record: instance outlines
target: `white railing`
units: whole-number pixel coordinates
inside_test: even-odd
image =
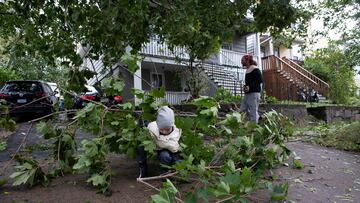
[[[191,96],[189,92],[178,92],[166,91],[165,97],[163,98],[157,99],[157,101],[164,101],[170,104],[171,105],[179,104],[183,101],[188,100],[190,97]]]
[[[190,97],[190,93],[188,92],[171,92],[167,91],[166,94],[165,99],[168,103],[172,105],[175,104],[179,104],[183,101],[188,100]]]
[[[223,65],[237,66],[242,67],[241,62],[241,58],[246,54],[224,49],[221,49],[220,52],[220,64]]]
[[[159,56],[163,56],[173,58],[177,57],[181,59],[189,59],[189,56],[185,48],[180,47],[176,47],[172,50],[170,50],[170,49],[166,43],[162,43],[157,40],[156,38],[151,38],[149,43],[144,44],[140,51],[140,53],[150,55]]]
[[[227,71],[233,75],[234,75],[234,77],[238,79],[240,81],[244,81],[245,79],[245,77],[246,69],[243,69],[239,67],[240,68],[225,67],[224,65],[223,69]]]

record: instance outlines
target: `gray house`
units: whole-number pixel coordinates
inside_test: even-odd
[[[171,104],[177,104],[184,100],[188,99],[190,95],[186,88],[187,70],[187,63],[189,58],[186,49],[178,47],[171,51],[165,43],[160,43],[158,37],[152,37],[149,42],[144,44],[140,52],[143,57],[142,61],[138,63],[140,69],[133,75],[129,73],[121,62],[114,64],[110,71],[108,68],[105,72],[101,60],[95,62],[85,57],[83,66],[98,73],[97,75],[88,81],[88,85],[92,85],[100,81],[109,74],[121,74],[124,79],[126,84],[123,98],[126,100],[134,100],[134,96],[130,92],[131,88],[140,89],[146,91],[163,86],[165,87],[166,93],[165,100]],[[201,95],[213,96],[217,88],[221,87],[227,89],[236,95],[241,94],[245,71],[240,63],[242,56],[248,53],[252,54],[257,61],[261,62],[260,53],[260,41],[259,34],[253,34],[241,35],[236,33],[231,42],[223,44],[219,52],[208,59],[204,61],[197,61],[196,64],[200,64],[201,70],[201,78],[207,83]],[[79,55],[85,55],[87,49],[82,48],[83,51],[79,51]],[[259,67],[261,68],[260,62]]]

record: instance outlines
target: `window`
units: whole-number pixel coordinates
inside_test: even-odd
[[[28,92],[33,93],[41,91],[41,88],[38,82],[32,82],[21,81],[17,82],[12,82],[6,83],[6,84],[3,89],[4,92]]]
[[[231,43],[226,43],[222,44],[222,49],[231,50],[233,49],[231,48],[233,48]]]
[[[153,73],[151,76],[151,83],[153,87],[158,88],[159,88],[163,86],[163,80],[164,78],[162,74],[157,74]]]
[[[264,46],[262,46],[260,47],[261,57],[265,57],[266,56],[265,52],[266,54],[266,50]]]

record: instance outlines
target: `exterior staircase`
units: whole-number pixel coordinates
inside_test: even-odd
[[[281,58],[274,56],[267,56],[267,57],[262,58],[263,77],[265,88],[267,95],[273,96],[279,100],[291,100],[296,101],[300,99],[300,92],[304,91],[309,92],[310,89],[316,91],[320,99],[328,98],[329,90],[329,85],[296,63],[289,59],[285,58]]]
[[[223,66],[216,64],[203,64],[203,70],[210,80],[211,80],[215,83],[217,87],[220,87],[230,91],[233,95],[238,95],[243,96],[243,89],[244,81],[239,79],[233,72],[228,70]]]

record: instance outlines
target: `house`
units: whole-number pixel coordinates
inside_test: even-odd
[[[150,38],[148,42],[144,44],[140,52],[144,59],[138,63],[139,68],[133,76],[121,62],[114,64],[111,68],[104,71],[102,60],[94,61],[88,58],[84,58],[83,66],[97,73],[94,77],[89,80],[88,84],[92,85],[100,81],[109,74],[121,75],[125,81],[124,100],[134,100],[134,96],[130,94],[130,89],[134,88],[146,91],[164,86],[166,91],[165,100],[171,104],[177,104],[189,98],[190,94],[186,87],[186,80],[188,76],[186,63],[189,58],[187,51],[181,47],[176,47],[171,51],[166,44],[160,42],[158,38],[155,36]],[[219,86],[227,89],[236,95],[243,94],[242,89],[245,74],[245,70],[241,68],[241,57],[247,53],[253,54],[255,59],[259,62],[261,61],[260,54],[260,34],[248,33],[244,35],[235,32],[232,42],[224,43],[218,53],[203,61],[197,61],[196,64],[201,64],[202,70],[200,77],[204,81],[205,85],[202,95],[206,95],[213,96]],[[78,47],[78,52],[81,56],[85,56],[89,48]]]
[[[289,59],[297,62],[301,64],[303,63],[305,57],[301,49],[301,46],[306,43],[305,42],[304,40],[297,38],[293,41],[290,47],[287,47],[283,45],[277,45],[274,43],[274,39],[268,34],[262,34],[260,38],[260,43],[261,57],[269,56],[270,55],[274,55],[280,58],[285,57]]]
[[[280,46],[275,46],[273,42],[274,41],[271,36],[265,34],[260,37],[260,47],[262,59],[262,65],[264,84],[264,88],[267,95],[272,96],[280,100],[291,100],[295,101],[302,100],[306,101],[311,92],[316,92],[321,99],[328,97],[329,89],[330,88],[328,84],[301,66],[303,63],[304,57],[300,47],[305,43],[303,40],[297,39],[293,41],[291,47]]]

